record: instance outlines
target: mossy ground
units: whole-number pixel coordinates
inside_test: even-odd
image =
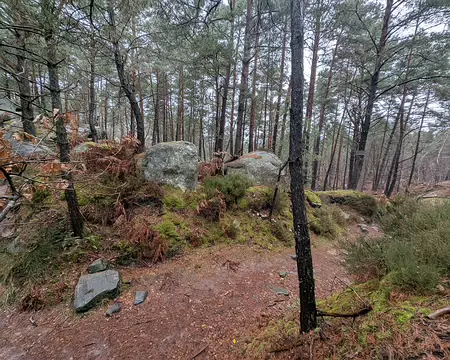
[[[433,322],[426,319],[426,315],[437,309],[446,306],[446,298],[450,295],[434,294],[419,296],[397,292],[388,279],[382,281],[374,280],[359,285],[355,284],[343,291],[318,302],[318,309],[332,313],[351,314],[369,305],[373,308],[368,314],[353,319],[331,318],[327,317],[320,319],[318,331],[307,335],[300,335],[298,317],[299,307],[297,303],[280,318],[272,321],[262,330],[243,348],[243,354],[249,358],[277,358],[277,355],[289,354],[288,358],[304,358],[304,353],[319,359],[343,359],[356,358],[360,359],[409,358],[421,358],[426,354],[439,355],[442,359],[450,355],[450,345],[440,341],[439,336],[449,329],[444,320]]]

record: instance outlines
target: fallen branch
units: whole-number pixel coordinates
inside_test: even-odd
[[[450,314],[450,307],[446,307],[438,310],[432,313],[427,316],[428,319],[434,320],[444,315],[449,314]]]
[[[328,312],[326,312],[319,310],[317,312],[317,316],[318,316],[325,317],[323,316],[332,317],[351,318],[355,318],[364,315],[368,313],[372,310],[372,306],[368,306],[354,313],[344,314]]]

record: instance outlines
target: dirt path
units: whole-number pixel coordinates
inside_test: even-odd
[[[32,314],[13,311],[0,313],[0,359],[194,359],[241,359],[239,344],[254,327],[264,325],[272,318],[297,301],[298,291],[296,265],[290,255],[294,253],[293,248],[270,251],[234,245],[197,250],[180,258],[149,268],[121,269],[121,275],[124,280],[131,280],[131,287],[121,295],[122,311],[111,318],[105,318],[106,305],[83,316],[74,315],[70,304]],[[318,297],[324,297],[343,286],[334,278],[347,279],[335,251],[326,245],[318,245],[313,250]],[[139,306],[132,305],[135,290],[148,290],[149,294],[145,303]],[[281,288],[289,290],[290,296],[278,295],[270,288]],[[285,280],[280,277],[279,272],[289,272]],[[39,326],[33,326],[29,320],[31,315]]]

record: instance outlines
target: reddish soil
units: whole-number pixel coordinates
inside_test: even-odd
[[[195,250],[179,258],[147,268],[125,268],[120,270],[123,280],[131,280],[131,285],[121,294],[122,311],[109,318],[105,317],[105,311],[112,302],[99,307],[81,316],[74,314],[70,303],[34,313],[26,313],[12,310],[0,312],[0,359],[217,359],[242,359],[241,345],[246,335],[259,326],[264,326],[271,318],[275,318],[288,307],[296,303],[298,298],[298,285],[295,262],[290,258],[295,249],[289,248],[269,251],[243,246],[234,245]],[[336,251],[328,244],[318,244],[313,250],[318,298],[323,298],[343,287],[342,281],[348,281]],[[138,306],[132,305],[135,290],[148,290],[149,294],[145,303]],[[290,296],[278,295],[270,287],[276,287],[289,290]],[[289,272],[285,280],[280,277],[280,272]]]

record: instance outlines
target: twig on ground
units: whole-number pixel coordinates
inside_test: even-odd
[[[190,360],[193,360],[199,355],[206,350],[206,348],[210,345],[208,344],[206,345],[196,353],[192,356],[191,355]]]

